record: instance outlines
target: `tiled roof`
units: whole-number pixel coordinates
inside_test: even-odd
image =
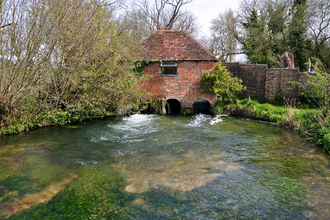
[[[145,49],[142,54],[143,58],[150,60],[204,60],[202,61],[211,60],[217,60],[217,58],[205,48],[186,31],[179,31],[159,30],[143,42],[142,45]]]

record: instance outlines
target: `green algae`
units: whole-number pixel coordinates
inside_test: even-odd
[[[69,173],[69,171],[62,168],[53,164],[48,162],[47,159],[39,155],[34,155],[30,156],[24,156],[24,159],[13,165],[17,166],[10,169],[2,167],[2,170],[6,170],[0,176],[0,185],[6,185],[10,191],[17,190],[22,194],[30,193],[39,191],[48,184],[54,182],[59,181],[66,177]]]
[[[113,171],[104,169],[85,168],[76,171],[80,175],[77,180],[56,195],[51,201],[46,204],[41,204],[31,209],[11,216],[9,219],[122,219],[127,217],[127,209],[125,206],[125,202],[130,201],[132,197],[123,191],[125,180]]]

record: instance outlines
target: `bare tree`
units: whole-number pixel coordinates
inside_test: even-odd
[[[264,0],[240,0],[239,3],[238,13],[238,17],[241,21],[245,22],[250,17],[251,13],[253,10],[258,11],[263,10],[264,6]]]
[[[117,20],[118,27],[121,31],[125,31],[134,36],[139,43],[144,40],[148,37],[153,33],[153,24],[152,22],[142,10],[138,7],[134,5],[131,5],[133,6],[127,9],[120,15],[119,16]]]
[[[93,0],[93,2],[96,6],[101,7],[106,7],[109,13],[111,13],[111,14],[118,10],[124,3],[124,0]]]
[[[234,56],[237,54],[238,46],[237,38],[235,36],[236,32],[237,20],[234,15],[233,11],[230,9],[226,11],[218,14],[218,17],[212,20],[211,33],[210,49],[213,53],[215,55],[222,61],[230,61],[230,62],[234,61]]]
[[[200,26],[197,20],[198,20],[196,16],[190,12],[189,11],[183,16],[179,17],[175,23],[173,25],[172,29],[175,30],[185,30],[193,36],[196,37],[199,35]]]
[[[4,16],[2,16],[2,11],[4,0],[0,0],[0,29],[4,28],[11,25],[11,23],[3,23],[4,21]]]
[[[139,47],[127,34],[117,30],[112,20],[113,9],[103,2],[73,0],[4,0],[1,18],[1,23],[13,23],[8,28],[0,29],[0,121],[6,120],[10,117],[23,116],[33,118],[41,112],[45,113],[62,109],[73,112],[88,108],[104,113],[106,106],[111,106],[112,111],[123,113],[127,110],[132,109],[132,98],[137,96],[137,77],[133,70]]]
[[[330,39],[330,2],[327,0],[312,0],[314,1],[309,1],[308,10],[308,33],[309,37],[313,40],[315,48],[314,52],[316,56],[320,53],[322,53],[322,48],[323,50],[324,46],[328,44]]]
[[[198,25],[197,18],[193,14],[183,8],[186,5],[194,0],[154,0],[154,4],[150,4],[150,0],[138,0],[133,4],[141,9],[146,16],[150,19],[153,25],[153,29],[160,30],[172,30],[174,29],[185,30],[193,34],[197,35],[199,27]]]

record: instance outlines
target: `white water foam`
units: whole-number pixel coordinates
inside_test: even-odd
[[[218,123],[223,121],[218,114],[216,117],[212,118],[212,120],[210,122],[211,125],[214,125]]]
[[[100,162],[92,160],[90,161],[86,161],[82,159],[76,159],[75,158],[74,163],[84,166],[86,166],[95,165],[99,163]]]
[[[210,120],[211,116],[203,114],[197,114],[199,115],[194,115],[192,121],[186,126],[195,127],[199,127],[205,122],[209,120]]]
[[[106,126],[111,127],[112,127],[118,130],[130,131],[136,131],[141,129],[141,127],[150,127],[151,124],[152,126],[153,121],[157,119],[158,118],[157,115],[147,115],[138,114],[123,118],[123,123],[121,123],[116,125],[110,124]],[[146,130],[148,129],[144,129],[142,130]]]
[[[159,119],[159,115],[150,115],[136,114],[128,117],[124,117],[121,122],[116,124],[114,123],[110,123],[106,126],[113,129],[117,132],[107,131],[104,132],[100,135],[96,135],[99,137],[92,137],[91,141],[95,142],[102,141],[111,141],[134,142],[139,142],[144,140],[144,138],[139,138],[144,135],[155,132],[159,130],[158,126],[154,124],[155,120]]]
[[[214,125],[218,123],[223,121],[223,119],[219,117],[221,116],[216,116],[212,118],[212,116],[203,114],[199,114],[194,116],[193,117],[189,124],[187,124],[187,126],[194,127],[199,127],[203,125],[203,123],[208,122],[211,124],[209,125]]]

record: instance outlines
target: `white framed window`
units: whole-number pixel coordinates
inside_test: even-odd
[[[164,75],[177,75],[177,62],[163,62],[165,63],[161,63],[161,74]]]

